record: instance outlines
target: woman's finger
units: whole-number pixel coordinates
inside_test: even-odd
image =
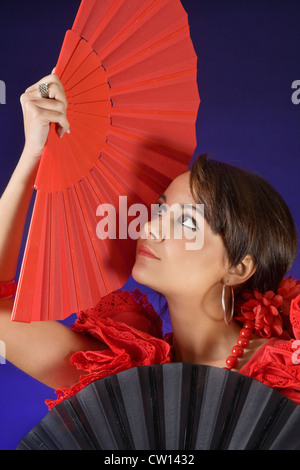
[[[57,93],[62,93],[65,97],[65,93],[64,88],[60,80],[57,75],[54,73],[50,75],[45,77],[26,89],[25,93],[35,91],[39,92],[39,85],[44,84],[42,83],[47,83],[48,85],[49,90],[52,89],[52,95],[54,95],[50,97],[57,99],[56,98]]]
[[[39,91],[36,87],[26,91],[23,96],[26,100],[30,100],[39,101],[41,107],[46,107],[44,108],[51,107],[52,110],[55,103],[60,103],[63,107],[63,111],[66,112],[68,104],[65,94],[61,89],[56,83],[49,84],[49,98],[51,99],[46,99],[42,97]]]

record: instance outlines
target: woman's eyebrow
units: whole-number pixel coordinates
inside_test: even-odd
[[[188,203],[184,204],[179,204],[181,208],[182,207],[183,208],[187,206],[191,206],[194,210],[198,212],[203,216],[203,205],[201,204],[199,204],[195,206],[190,204],[191,203]],[[159,194],[158,200],[161,199],[166,203],[167,202],[167,198],[165,194],[161,194],[160,196]]]

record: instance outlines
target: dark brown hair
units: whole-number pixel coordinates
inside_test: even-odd
[[[258,175],[228,164],[209,159],[207,153],[200,156],[192,163],[190,177],[190,189],[196,203],[204,204],[204,216],[214,233],[222,236],[229,260],[233,267],[238,265],[246,255],[250,255],[254,258],[256,265],[256,271],[243,287],[251,289],[256,288],[263,292],[270,290],[276,291],[280,282],[292,266],[298,251],[298,239],[296,227],[288,206],[276,190],[264,179]]]

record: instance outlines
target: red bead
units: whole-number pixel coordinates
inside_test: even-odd
[[[232,348],[231,352],[235,357],[239,358],[243,357],[244,353],[244,351],[243,347],[242,347],[238,345],[237,345]]]
[[[254,322],[253,322],[249,320],[245,322],[243,326],[243,328],[249,329],[253,330],[254,326]]]
[[[233,356],[229,356],[226,360],[226,364],[229,369],[236,368],[238,364],[238,360],[237,357]]]
[[[241,328],[240,335],[242,337],[244,337],[250,339],[252,336],[252,331],[248,329],[244,328],[242,330]]]
[[[239,337],[237,341],[237,345],[241,346],[243,348],[247,348],[249,345],[249,339],[248,339],[244,337]]]

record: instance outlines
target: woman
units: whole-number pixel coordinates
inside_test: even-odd
[[[72,330],[56,322],[24,324],[10,322],[13,299],[2,300],[0,306],[0,340],[5,341],[7,359],[38,380],[57,390],[60,400],[75,393],[93,380],[134,366],[175,361],[205,364],[217,367],[226,367],[253,377],[278,389],[300,404],[300,372],[295,360],[294,340],[297,336],[299,281],[282,280],[294,261],[298,249],[296,228],[286,204],[271,186],[259,177],[230,166],[210,161],[204,156],[197,159],[191,170],[177,177],[160,197],[158,214],[145,225],[137,246],[137,254],[132,273],[135,280],[156,290],[166,299],[170,315],[173,333],[162,339],[160,320],[145,297],[137,291],[130,293],[115,292],[105,298],[93,309],[78,314],[78,320]],[[41,154],[47,138],[50,123],[55,122],[61,139],[70,130],[66,114],[67,102],[63,88],[57,76],[53,73],[28,89],[21,98],[24,117],[25,137],[24,151],[0,203],[1,224],[0,231],[0,278],[2,283],[11,281],[15,275],[25,219]],[[178,225],[195,234],[204,227],[204,244],[199,250],[186,250],[186,238],[166,237],[164,221],[168,218],[175,231]],[[49,84],[49,100],[40,96],[39,85],[45,82]],[[201,214],[189,206],[204,203],[204,222]],[[287,305],[292,300],[292,323],[288,322]],[[176,209],[171,217],[169,208],[175,205]],[[179,204],[189,205],[187,212]]]

